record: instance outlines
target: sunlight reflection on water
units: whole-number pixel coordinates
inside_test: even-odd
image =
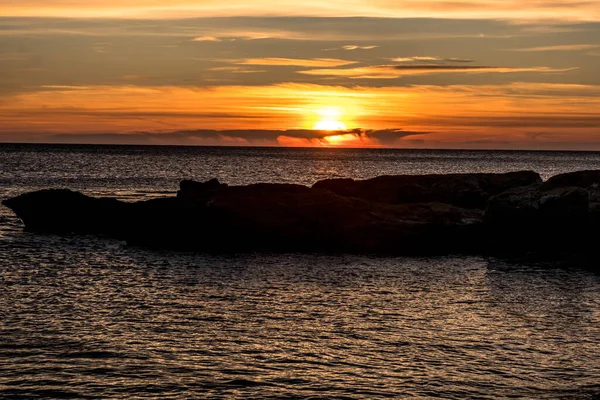
[[[515,265],[477,257],[406,258],[348,256],[247,254],[231,256],[154,252],[124,246],[121,242],[90,237],[46,236],[21,232],[21,224],[5,207],[0,211],[0,397],[21,396],[25,397],[296,398],[584,398],[600,390],[600,277],[585,271]],[[577,153],[522,156],[499,153],[485,164],[479,152],[453,154],[366,152],[289,152],[239,149],[234,151],[214,149],[146,150],[136,148],[86,151],[17,152],[1,154],[0,180],[3,197],[40,187],[65,186],[134,200],[175,190],[182,170],[202,180],[216,175],[230,183],[245,183],[259,180],[307,183],[333,175],[363,177],[387,173],[455,172],[473,170],[521,169],[528,165],[549,175],[558,169],[600,168],[598,155]]]

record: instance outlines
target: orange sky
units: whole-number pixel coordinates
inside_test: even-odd
[[[315,140],[303,138],[275,137],[270,141],[261,137],[253,140],[251,136],[223,137],[227,143],[266,145],[272,144],[418,147],[454,147],[465,143],[469,147],[477,147],[488,142],[505,147],[528,147],[529,142],[546,142],[572,148],[571,142],[587,143],[589,137],[595,137],[600,123],[600,98],[594,95],[598,90],[596,86],[516,83],[508,86],[470,86],[399,88],[340,87],[309,84],[290,84],[255,87],[233,86],[206,88],[111,86],[77,87],[47,87],[43,90],[15,95],[1,106],[0,123],[3,127],[13,127],[15,141],[22,132],[37,132],[41,135],[74,132],[79,134],[117,132],[123,133],[156,132],[163,135],[152,139],[159,143],[168,142],[170,132],[203,129],[229,130],[250,129],[273,130],[307,130],[328,128],[327,122],[341,123],[341,129],[363,127],[379,130],[402,127],[403,131],[424,132],[383,142],[350,134],[331,132],[334,140]],[[191,137],[190,143],[219,144],[213,138]],[[570,93],[568,103],[555,95],[566,91]],[[538,95],[539,91],[546,91],[547,95]]]
[[[254,15],[267,16],[291,16],[346,17],[352,16],[418,18],[422,17],[445,18],[544,19],[579,20],[595,20],[600,18],[600,9],[596,1],[558,0],[551,1],[545,0],[468,0],[462,1],[444,0],[308,0],[301,2],[290,0],[280,0],[275,8],[271,0],[231,0],[227,2],[216,0],[89,0],[83,2],[79,0],[30,0],[26,1],[0,0],[1,16],[100,17],[175,18]]]
[[[71,142],[317,146],[360,146],[456,148],[600,149],[600,1],[495,1],[336,1],[282,2],[275,8],[262,1],[191,1],[133,0],[125,2],[60,0],[19,2],[0,0],[0,138],[0,142]]]

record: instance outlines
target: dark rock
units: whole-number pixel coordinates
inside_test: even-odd
[[[540,190],[540,206],[541,218],[551,224],[568,225],[580,225],[586,222],[589,212],[590,200],[588,192],[580,187],[567,186],[549,190]]]
[[[180,185],[180,189],[176,195],[181,198],[192,199],[205,199],[209,198],[216,192],[227,187],[227,184],[222,184],[215,178],[205,182],[198,182],[190,180],[185,180],[181,181]]]
[[[395,204],[433,202],[440,202],[466,208],[485,208],[487,200],[493,196],[515,187],[527,186],[542,182],[541,177],[537,173],[529,171],[522,171],[500,174],[459,174],[437,175],[409,175],[383,176],[361,181],[356,181],[352,179],[334,179],[319,181],[312,187],[316,189],[328,190],[342,196],[359,198],[378,203]]]
[[[458,251],[470,242],[466,238],[477,237],[476,231],[481,228],[482,212],[467,210],[440,203],[401,205],[395,206],[373,203],[360,199],[340,196],[328,191],[316,190],[297,185],[276,185],[260,184],[240,187],[231,187],[217,194],[208,204],[210,214],[219,216],[219,223],[211,233],[218,243],[235,244],[252,249],[298,251],[323,251],[408,253],[437,253],[447,251]]]
[[[544,230],[551,226],[571,226],[588,227],[594,220],[593,216],[599,211],[600,193],[598,189],[600,185],[600,171],[580,171],[571,173],[562,174],[552,177],[543,184],[512,189],[490,198],[487,205],[485,218],[486,223],[498,226],[522,226],[533,225],[532,230]]]
[[[590,217],[590,208],[589,193],[584,189],[577,187],[563,187],[551,188],[541,185],[513,189],[493,197],[489,200],[484,219],[489,247],[494,253],[517,254],[535,253],[536,258],[564,259],[565,254],[577,254],[592,251],[591,243],[595,240],[597,235],[593,233],[593,221]]]
[[[586,190],[576,187],[563,187],[547,190],[542,186],[532,185],[533,186],[512,189],[491,198],[488,203],[485,214],[486,224],[495,226],[526,227],[536,230],[541,229],[546,229],[550,226],[581,225],[587,223],[590,205],[589,195]]]
[[[600,230],[600,208],[592,201],[596,188],[592,173],[588,171],[578,176],[563,177],[540,184],[535,173],[406,176],[383,177],[362,181],[336,179],[317,183],[313,188],[288,184],[259,184],[243,186],[227,186],[215,180],[202,183],[184,180],[177,196],[132,203],[90,197],[70,190],[46,190],[25,194],[3,202],[21,218],[29,230],[58,233],[102,234],[126,240],[129,244],[171,249],[210,252],[270,251],[337,252],[432,255],[462,252],[520,255],[539,254],[550,259],[591,259]],[[485,212],[477,207],[492,194],[506,187],[510,189],[490,196]]]
[[[597,189],[600,185],[600,170],[588,170],[584,171],[580,171],[556,175],[547,180],[542,186],[542,190],[548,190],[570,186],[588,189]]]
[[[482,211],[468,210],[441,203],[390,205],[369,202],[362,199],[343,197],[329,191],[313,189],[301,185],[267,184],[227,187],[214,185],[206,201],[188,201],[186,182],[183,196],[132,203],[125,203],[112,199],[96,199],[72,191],[43,191],[26,194],[5,202],[25,223],[28,228],[50,232],[99,233],[126,239],[129,244],[182,250],[211,251],[305,251],[416,254],[438,254],[474,249],[476,241],[481,237]],[[200,197],[208,196],[205,190]]]
[[[18,217],[23,220],[27,230],[42,232],[92,234],[109,234],[118,237],[123,231],[125,218],[130,208],[128,204],[113,199],[101,198],[92,198],[81,193],[65,189],[50,189],[27,193],[14,198],[4,200],[3,204],[13,210]]]
[[[589,193],[590,209],[590,218],[596,226],[600,226],[600,170],[586,170],[562,174],[552,177],[541,186],[545,190],[567,187],[577,187],[585,190]]]
[[[538,224],[540,215],[540,198],[539,185],[531,185],[522,187],[514,188],[492,197],[488,201],[485,213],[485,220],[486,224],[496,226],[505,226]]]

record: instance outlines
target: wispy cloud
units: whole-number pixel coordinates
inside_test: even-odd
[[[203,36],[192,39],[192,41],[203,42],[221,42],[222,40],[222,39],[212,36]]]
[[[410,131],[399,129],[387,129],[379,130],[357,129],[334,131],[328,131],[309,129],[298,129],[280,130],[274,129],[256,130],[213,130],[207,129],[152,132],[112,133],[102,133],[80,134],[75,133],[46,135],[45,141],[56,143],[91,143],[102,144],[106,143],[131,144],[208,144],[261,145],[304,146],[329,146],[334,145],[372,147],[397,145],[403,138],[428,134],[428,132]]]
[[[533,52],[556,51],[575,51],[588,50],[593,49],[600,48],[600,44],[573,44],[569,45],[563,45],[541,46],[524,48],[512,49],[510,51],[529,52]]]
[[[206,70],[211,71],[223,72],[238,73],[258,73],[267,72],[264,70],[259,70],[241,67],[235,66],[225,66],[223,67],[217,67],[209,68]]]
[[[350,45],[346,45],[341,47],[342,49],[350,51],[355,50],[368,50],[373,49],[378,47],[379,46],[372,45],[368,46]]]
[[[478,86],[350,87],[298,84],[267,86],[220,86],[208,88],[102,86],[41,88],[37,91],[7,96],[0,106],[0,141],[49,141],[49,135],[80,133],[70,138],[75,142],[93,141],[140,143],[137,136],[103,136],[107,131],[125,135],[142,135],[151,143],[174,144],[328,145],[334,142],[352,146],[381,145],[427,147],[460,147],[465,143],[479,142],[482,147],[498,147],[500,142],[510,142],[510,147],[580,148],[586,145],[600,149],[599,127],[600,86],[522,82],[517,84]],[[339,134],[311,129],[320,117],[319,110],[333,105],[340,109],[340,120],[348,127],[361,127],[369,129],[343,131]],[[248,126],[261,127],[252,134],[238,133]],[[392,129],[388,127],[401,127],[405,130]],[[534,135],[544,131],[544,137]]]
[[[505,73],[528,72],[567,72],[578,68],[577,67],[571,68],[559,69],[547,67],[532,67],[518,68],[491,66],[474,66],[452,65],[382,65],[376,66],[336,69],[317,69],[298,71],[299,74],[346,77],[352,79],[393,79],[409,75],[424,75],[446,73]]]
[[[306,59],[282,58],[273,57],[269,58],[253,58],[235,61],[236,64],[249,65],[276,66],[289,66],[312,67],[335,67],[356,64],[356,61],[324,58]]]
[[[401,57],[391,58],[388,60],[395,62],[399,62],[403,63],[408,62],[448,62],[469,63],[475,61],[471,59],[451,58],[445,58],[426,56],[415,56],[413,57]]]
[[[299,3],[293,0],[280,0],[275,8],[271,0],[231,0],[225,3],[221,0],[130,0],[126,2],[119,0],[89,0],[82,2],[59,0],[32,0],[28,1],[0,0],[3,16],[47,16],[89,18],[107,17],[144,18],[187,18],[195,16],[215,17],[220,16],[299,16],[357,17],[448,18],[538,20],[542,19],[581,20],[598,20],[600,16],[600,8],[597,1],[565,0],[530,0],[525,3],[521,0],[466,0],[462,1],[450,0],[383,0],[379,1],[359,0],[348,1],[344,0],[309,0]]]
[[[436,57],[418,56],[414,56],[416,57],[402,57],[392,58],[389,60],[396,62],[405,62],[424,61],[439,61],[440,59]]]
[[[348,51],[363,50],[370,50],[380,47],[376,45],[359,46],[361,45],[343,45],[345,46],[330,48],[322,49],[322,51],[329,51],[344,50]]]

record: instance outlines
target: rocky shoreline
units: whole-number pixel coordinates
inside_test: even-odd
[[[112,199],[90,197],[67,189],[51,189],[28,193],[3,201],[24,223],[27,230],[51,233],[98,234],[125,240],[128,244],[163,249],[210,252],[277,251],[312,252],[341,252],[412,255],[432,255],[452,253],[526,255],[540,255],[554,258],[573,255],[591,258],[600,226],[600,171],[583,171],[558,175],[544,182],[536,172],[521,171],[501,174],[470,174],[382,176],[367,180],[333,179],[316,182],[312,187],[288,184],[257,184],[242,186],[229,186],[214,179],[206,182],[182,181],[177,196],[130,203]]]

